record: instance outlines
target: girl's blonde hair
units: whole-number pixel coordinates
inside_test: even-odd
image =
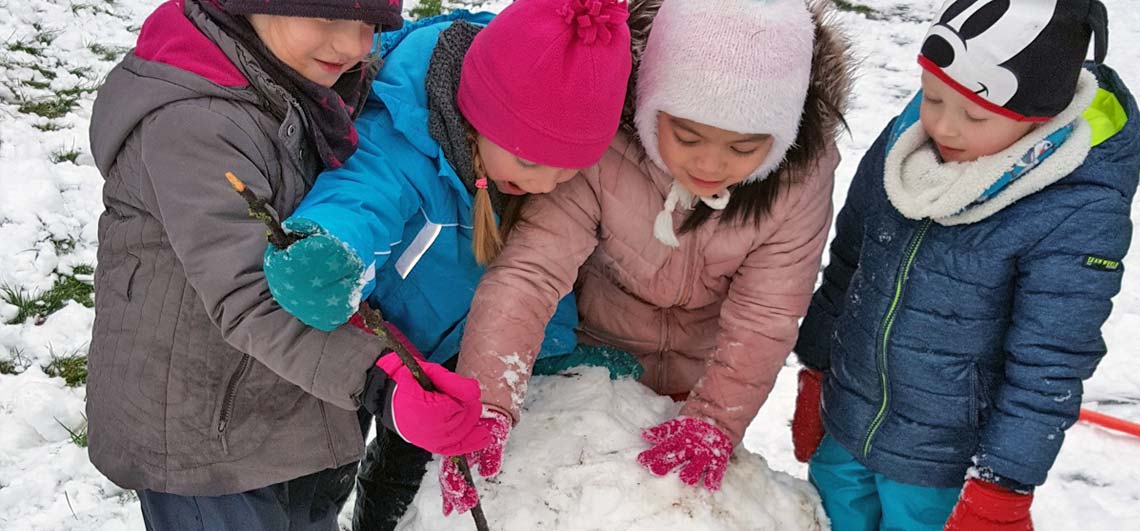
[[[500,221],[496,223],[494,207],[490,195],[489,188],[492,184],[487,174],[478,146],[478,133],[468,123],[466,137],[470,148],[475,175],[476,188],[473,209],[473,250],[477,263],[484,266],[489,264],[502,252],[505,238],[518,219],[526,196],[506,196],[499,213]]]

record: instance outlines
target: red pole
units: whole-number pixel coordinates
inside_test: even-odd
[[[1119,418],[1082,408],[1080,412],[1079,420],[1091,423],[1109,429],[1140,437],[1140,424],[1127,421]]]

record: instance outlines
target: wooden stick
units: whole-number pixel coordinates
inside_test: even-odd
[[[267,239],[276,247],[283,250],[303,237],[296,234],[285,232],[279,221],[272,215],[267,206],[267,202],[256,195],[237,177],[231,172],[226,172],[225,176],[231,185],[248,204],[250,216],[260,220],[268,227]]]
[[[416,359],[400,342],[393,339],[389,333],[380,312],[363,301],[358,310],[368,328],[385,342],[393,347],[392,349],[413,375],[417,382],[426,390],[430,392],[436,391],[436,387],[423,370]],[[467,483],[475,488],[474,480],[465,454],[449,457],[463,475]],[[489,531],[488,523],[481,506],[481,502],[477,501],[471,512],[478,531]]]
[[[362,301],[358,309],[368,328],[391,350],[397,355],[423,389],[434,393],[438,389],[423,370],[415,357],[398,341],[391,336],[380,311]],[[268,228],[267,239],[282,251],[306,236],[285,232],[279,221],[268,210],[266,201],[255,194],[237,177],[231,172],[226,172],[225,176],[231,185],[247,202],[250,216],[263,221]],[[468,484],[475,488],[473,477],[465,455],[449,457],[460,470]],[[477,502],[471,510],[477,531],[489,531],[488,523],[482,510],[481,503]]]

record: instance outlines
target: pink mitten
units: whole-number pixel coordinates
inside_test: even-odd
[[[682,482],[694,487],[704,474],[704,487],[711,491],[718,490],[734,446],[726,434],[711,423],[691,417],[679,417],[643,431],[642,437],[655,446],[638,455],[637,461],[655,475],[663,476],[678,467],[682,467],[679,476]]]
[[[385,409],[383,423],[407,441],[432,453],[446,455],[458,455],[486,447],[492,440],[487,428],[480,424],[481,403],[479,386],[475,380],[460,376],[435,363],[420,361],[421,368],[436,387],[434,392],[425,391],[394,352],[379,357],[375,365],[389,375],[389,406]]]
[[[490,444],[467,455],[469,463],[478,469],[478,473],[485,478],[497,475],[501,468],[503,450],[511,428],[511,421],[508,416],[496,410],[487,409],[477,425],[488,430],[492,436]],[[444,459],[441,463],[439,477],[443,502],[443,515],[448,516],[453,510],[460,514],[468,511],[478,503],[478,496],[475,488],[467,483],[458,467],[452,459]]]

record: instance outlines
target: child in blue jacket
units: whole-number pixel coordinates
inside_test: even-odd
[[[1131,238],[1130,206],[1140,172],[1140,124],[1135,100],[1114,71],[1102,64],[1107,44],[1107,12],[1099,0],[1026,0],[993,10],[993,2],[947,1],[921,49],[922,92],[888,125],[862,161],[837,222],[830,263],[801,328],[796,351],[804,366],[792,429],[797,459],[810,460],[809,477],[819,490],[835,530],[885,529],[979,531],[1032,529],[1029,510],[1034,486],[1042,484],[1060,449],[1065,431],[1078,419],[1083,380],[1090,377],[1106,350],[1100,331],[1122,280],[1122,263]],[[1096,35],[1096,64],[1083,63],[1091,35]]]
[[[383,66],[358,121],[359,148],[343,167],[323,173],[284,227],[310,236],[283,250],[271,246],[265,257],[266,278],[276,301],[308,325],[327,330],[345,325],[362,299],[381,311],[429,360],[453,368],[471,299],[484,268],[502,246],[496,219],[508,225],[526,193],[545,193],[598,161],[617,129],[631,64],[626,4],[614,0],[519,0],[497,16],[460,12],[423,21],[382,37]],[[354,526],[358,529],[391,529],[415,494],[431,455],[382,429],[369,447],[360,472]],[[543,356],[565,355],[575,350],[577,315],[572,298],[563,299],[543,341]],[[394,427],[416,422],[416,418],[384,424]]]

